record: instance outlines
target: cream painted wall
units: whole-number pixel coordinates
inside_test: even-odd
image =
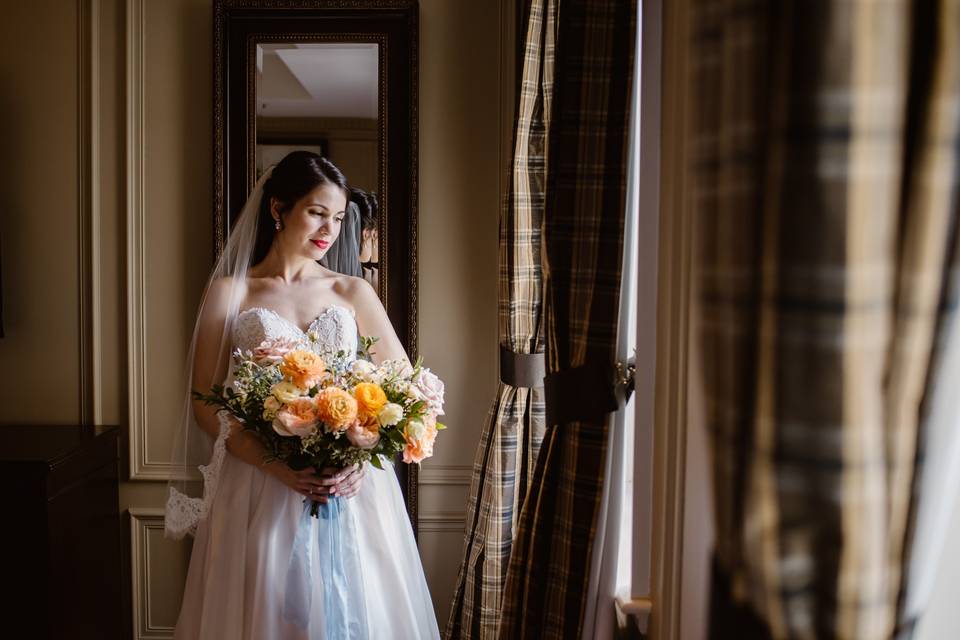
[[[10,4],[0,22],[0,80],[6,89],[0,97],[0,122],[4,123],[2,137],[6,161],[0,176],[0,253],[2,259],[4,327],[6,337],[0,340],[0,365],[6,373],[0,391],[3,423],[73,423],[81,418],[80,278],[81,204],[78,155],[82,143],[77,111],[80,87],[78,2],[62,0]],[[24,52],[29,52],[29,61],[24,61]]]
[[[86,416],[136,429],[137,478],[122,483],[120,503],[129,532],[133,637],[170,637],[190,546],[162,538],[163,471],[182,393],[183,360],[198,298],[210,264],[211,141],[211,0],[47,0],[11,5],[0,28],[0,76],[10,91],[0,102],[9,166],[0,179],[2,259],[6,338],[0,340],[0,366],[24,373],[8,378],[0,391],[1,423],[73,423]],[[462,550],[464,506],[478,435],[495,388],[497,369],[497,232],[503,160],[508,156],[513,103],[512,7],[511,0],[464,3],[421,1],[420,83],[419,342],[421,353],[447,383],[447,425],[434,458],[422,466],[421,551],[442,629]],[[143,330],[142,379],[146,386],[142,416],[131,421],[129,320]],[[137,227],[128,220],[128,197],[142,195],[143,250],[131,256],[126,242]],[[128,144],[141,136],[142,192],[128,190]],[[143,307],[129,312],[128,267],[143,266]],[[142,89],[143,120],[129,140],[125,132],[129,94]],[[127,84],[128,45],[142,44],[142,72]],[[128,4],[142,12],[142,21],[128,26]],[[89,142],[82,138],[87,126],[96,134]]]

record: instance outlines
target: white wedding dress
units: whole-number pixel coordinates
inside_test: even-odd
[[[343,612],[324,612],[323,583],[318,565],[317,518],[309,518],[313,528],[310,569],[309,619],[303,627],[290,621],[284,613],[289,561],[304,507],[304,497],[255,467],[226,452],[208,514],[197,527],[175,639],[182,640],[328,640],[326,618]],[[395,472],[389,463],[382,471],[368,464],[358,495],[346,500],[355,525],[360,571],[347,579],[361,581],[365,612],[367,639],[419,640],[440,637],[419,555]],[[356,323],[351,311],[334,305],[315,318],[306,332],[270,309],[255,307],[241,312],[234,323],[233,344],[243,350],[256,348],[263,339],[288,338],[305,342],[306,333],[314,330],[320,338],[317,349],[345,350],[355,354],[358,340]],[[225,384],[232,382],[232,362]]]

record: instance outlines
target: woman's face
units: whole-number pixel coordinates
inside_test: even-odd
[[[302,255],[316,261],[324,256],[339,235],[347,203],[344,192],[333,184],[322,184],[295,203],[289,212],[283,215],[279,214],[279,204],[274,198],[272,202],[274,219],[280,218],[283,229],[277,233],[277,240],[284,252]]]

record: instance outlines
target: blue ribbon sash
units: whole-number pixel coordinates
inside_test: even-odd
[[[288,566],[283,614],[284,619],[302,629],[308,629],[314,588],[311,564],[314,549],[318,559],[323,601],[325,637],[329,640],[367,640],[368,636],[366,611],[355,520],[347,499],[337,496],[318,506],[317,531],[313,550],[311,500],[305,500],[295,537]]]

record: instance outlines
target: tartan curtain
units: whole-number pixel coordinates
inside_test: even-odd
[[[543,387],[517,387],[502,380],[484,425],[474,465],[467,507],[464,550],[445,635],[447,639],[494,638],[499,618],[503,586],[520,506],[528,488],[544,431]],[[499,321],[500,345],[510,351],[526,354],[543,353],[542,310],[541,232],[546,184],[546,132],[550,129],[557,0],[533,0],[529,6],[520,90],[514,130],[514,149],[510,188],[500,217],[499,258]]]
[[[761,2],[694,0],[692,6],[692,200],[698,228],[697,272],[706,413],[712,446],[716,533],[710,637],[819,637],[884,638],[910,635],[914,622],[901,614],[915,503],[914,478],[922,461],[923,434],[932,387],[937,383],[948,328],[956,322],[957,175],[960,14],[957,1],[862,0]]]
[[[637,4],[628,0],[568,0],[559,4],[552,122],[548,134],[546,203],[544,213],[546,367],[548,377],[584,366],[612,367],[615,354],[625,205],[629,110]],[[580,638],[592,542],[601,495],[608,428],[612,413],[592,419],[548,425],[528,494],[523,504],[506,580],[499,633],[501,639],[538,638]]]

